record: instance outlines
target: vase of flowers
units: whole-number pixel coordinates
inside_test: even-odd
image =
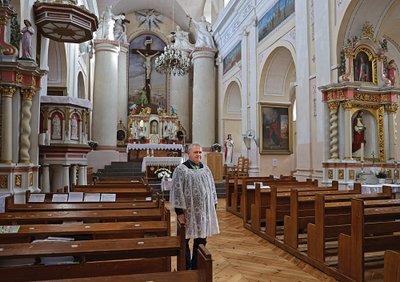
[[[163,167],[158,169],[153,173],[157,176],[158,180],[166,179],[171,178],[172,174],[172,172],[168,169]]]
[[[377,174],[375,174],[378,179],[378,183],[383,184],[387,181],[386,180],[387,175],[385,169],[381,168],[378,172],[375,173]]]

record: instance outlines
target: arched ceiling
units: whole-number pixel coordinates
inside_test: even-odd
[[[197,1],[189,0],[98,0],[98,9],[100,14],[104,11],[107,6],[111,5],[113,13],[116,14],[122,13],[129,14],[135,11],[145,9],[154,9],[157,11],[170,18],[175,18],[175,22],[179,25],[186,30],[189,28],[189,20],[187,15],[189,15],[195,19],[198,20],[201,15],[203,15],[204,7],[206,2],[211,0],[195,0]]]

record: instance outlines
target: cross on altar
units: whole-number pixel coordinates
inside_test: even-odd
[[[151,91],[151,80],[152,64],[153,58],[159,54],[160,52],[156,50],[152,50],[151,48],[152,40],[150,36],[146,36],[145,43],[145,49],[132,49],[132,53],[134,54],[138,54],[140,56],[144,59],[143,66],[145,70],[145,84],[144,88],[146,91],[146,95],[148,102],[149,103],[150,103]]]

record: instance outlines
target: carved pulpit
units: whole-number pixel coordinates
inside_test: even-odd
[[[338,83],[331,84],[320,87],[323,95],[323,100],[327,105],[329,117],[329,123],[327,127],[329,131],[329,160],[323,164],[324,172],[324,181],[328,182],[336,180],[345,185],[360,180],[363,174],[370,173],[377,167],[384,167],[391,172],[396,169],[395,154],[397,147],[395,140],[395,118],[398,107],[398,97],[400,90],[395,84],[395,77],[389,78],[389,63],[393,61],[384,54],[388,51],[386,40],[378,41],[373,37],[373,31],[371,25],[365,23],[361,36],[351,38],[343,48],[341,59],[341,71]]]

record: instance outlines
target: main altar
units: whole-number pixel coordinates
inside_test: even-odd
[[[350,185],[354,182],[358,181],[364,184],[377,184],[376,174],[380,171],[384,172],[386,182],[397,183],[399,179],[398,165],[396,155],[398,148],[396,141],[396,116],[398,108],[398,97],[400,90],[397,86],[397,74],[394,60],[387,55],[388,48],[386,39],[378,40],[374,37],[374,32],[369,24],[365,23],[361,35],[352,37],[343,48],[341,55],[341,71],[338,83],[327,85],[320,87],[328,110],[326,119],[329,124],[329,159],[323,163],[324,182],[330,182],[337,179],[343,186]]]

